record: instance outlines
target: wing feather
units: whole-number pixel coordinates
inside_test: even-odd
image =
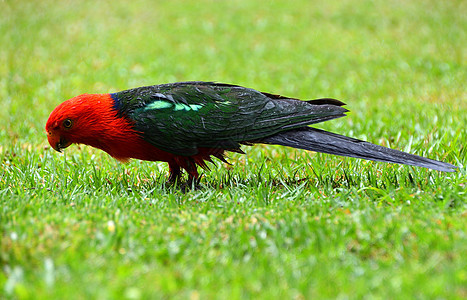
[[[347,110],[341,107],[342,102],[332,99],[323,99],[304,101],[261,92],[251,89],[233,85],[208,82],[181,82],[181,83],[158,85],[133,89],[113,94],[118,114],[123,115],[133,120],[135,129],[140,132],[145,140],[158,148],[175,154],[189,156],[197,154],[200,147],[228,149],[239,149],[241,144],[264,138],[285,130],[344,116]]]

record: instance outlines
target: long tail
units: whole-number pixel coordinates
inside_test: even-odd
[[[256,142],[271,144],[275,144],[313,151],[337,155],[359,158],[370,160],[409,165],[422,167],[447,172],[454,172],[457,167],[451,164],[438,161],[392,149],[380,146],[356,139],[321,130],[309,127],[303,127],[296,129],[279,133]]]

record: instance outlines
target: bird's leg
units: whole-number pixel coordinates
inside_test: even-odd
[[[193,176],[189,175],[189,177],[186,183],[189,187],[194,187],[196,190],[199,186],[199,184],[201,180],[201,176]]]
[[[199,173],[198,173],[196,164],[192,158],[188,159],[187,158],[185,170],[189,173],[189,177],[187,181],[182,188],[182,190],[189,189],[198,189],[199,187],[200,178]]]
[[[180,181],[181,174],[181,170],[179,165],[173,162],[169,162],[169,174],[168,182],[169,184],[173,184]]]

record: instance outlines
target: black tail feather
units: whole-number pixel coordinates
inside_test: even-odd
[[[256,142],[281,145],[318,152],[365,159],[369,160],[409,165],[427,168],[447,172],[454,172],[457,167],[451,164],[438,161],[373,144],[363,141],[329,132],[309,127],[304,127],[279,133]]]

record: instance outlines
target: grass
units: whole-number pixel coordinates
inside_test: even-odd
[[[0,298],[36,299],[259,298],[423,298],[458,299],[467,297],[467,206],[466,185],[467,72],[466,1],[293,1],[178,1],[43,1],[5,1],[0,4],[0,157],[2,166],[0,172]],[[104,153],[84,146],[72,146],[62,155],[49,149],[43,129],[49,113],[59,103],[78,94],[111,92],[139,86],[186,80],[210,80],[239,84],[264,91],[302,98],[334,97],[345,101],[352,112],[345,118],[318,125],[322,128],[459,165],[457,173],[442,173],[419,168],[363,161],[273,146],[245,147],[246,155],[231,154],[229,166],[217,161],[203,176],[201,189],[182,193],[178,188],[164,185],[169,172],[165,164],[134,161],[121,165]]]

